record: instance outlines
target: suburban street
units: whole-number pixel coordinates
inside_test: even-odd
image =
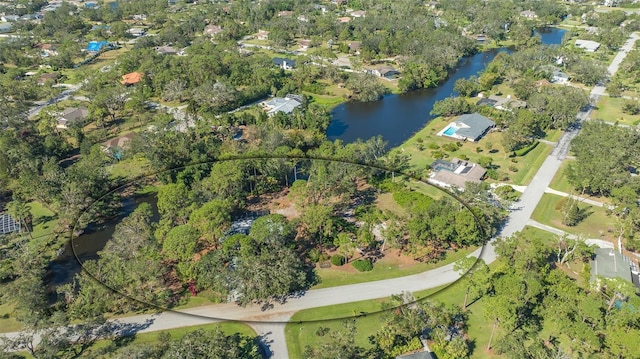
[[[454,282],[460,277],[453,269],[453,263],[418,274],[403,277],[323,289],[310,290],[297,297],[288,299],[284,304],[274,304],[273,308],[265,310],[259,305],[254,305],[243,308],[233,303],[205,306],[178,311],[167,311],[157,314],[133,316],[114,320],[114,322],[131,325],[134,329],[128,334],[156,331],[228,320],[242,321],[253,327],[268,346],[273,358],[284,359],[289,357],[284,332],[285,324],[295,312],[306,309],[378,298],[382,298],[405,291],[416,292],[441,286]],[[568,153],[571,140],[578,134],[581,122],[587,119],[595,103],[604,92],[604,86],[595,86],[591,92],[592,105],[579,112],[576,117],[577,123],[565,132],[523,193],[519,201],[515,204],[497,237],[506,237],[524,229],[530,222],[531,215],[538,204]],[[620,50],[609,67],[609,72],[613,75],[638,38],[637,34],[633,34]],[[475,250],[470,256],[481,258],[488,264],[496,260],[496,256],[493,245],[495,237],[482,249]],[[19,333],[8,333],[7,336],[14,336]]]

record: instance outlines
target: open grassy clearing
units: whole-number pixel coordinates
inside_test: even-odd
[[[20,323],[13,318],[12,315],[15,309],[15,305],[11,303],[5,303],[0,305],[0,333],[4,333],[9,332],[18,331],[21,327]],[[8,290],[6,283],[5,285],[0,286],[1,291]]]
[[[602,96],[598,101],[597,108],[592,113],[590,117],[593,119],[600,119],[606,122],[623,124],[628,125],[638,125],[640,122],[640,115],[630,115],[623,112],[622,109],[625,99],[621,98],[614,98],[607,96]]]
[[[608,232],[614,229],[615,220],[607,215],[604,208],[588,205],[583,203],[579,204],[579,208],[584,209],[584,213],[586,218],[577,225],[573,227],[566,226],[562,224],[562,220],[563,214],[560,208],[559,202],[565,197],[549,194],[544,194],[533,214],[531,218],[543,224],[545,224],[573,234],[582,234],[589,238],[603,239],[613,241],[613,233]]]
[[[411,156],[410,163],[419,175],[426,175],[425,169],[435,160],[434,151],[443,151],[449,160],[454,157],[467,156],[469,160],[477,163],[481,157],[491,157],[494,165],[499,166],[497,170],[503,182],[524,185],[529,183],[546,157],[553,148],[549,145],[541,143],[526,155],[521,157],[510,158],[509,153],[505,153],[504,148],[501,144],[501,132],[491,132],[477,142],[462,142],[462,147],[455,151],[449,152],[443,150],[442,145],[459,141],[442,136],[435,135],[454,119],[439,117],[432,120],[422,129],[396,149]],[[437,149],[430,149],[438,145]]]

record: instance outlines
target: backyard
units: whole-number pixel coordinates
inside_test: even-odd
[[[551,145],[541,143],[526,155],[511,158],[509,153],[505,153],[504,148],[501,143],[501,132],[491,132],[477,142],[459,142],[436,134],[453,120],[449,118],[439,117],[432,120],[422,129],[395,150],[411,156],[410,163],[417,171],[419,176],[436,159],[435,155],[441,153],[448,157],[444,159],[450,159],[454,157],[466,157],[471,161],[476,163],[483,157],[490,157],[493,165],[497,167],[499,181],[521,185],[527,185],[531,180],[552,149]],[[453,151],[446,151],[447,145],[459,143],[463,146]]]
[[[640,115],[630,115],[623,112],[622,109],[625,99],[621,98],[614,98],[607,96],[602,96],[598,101],[597,108],[592,113],[590,117],[594,119],[600,119],[606,122],[613,123],[617,123],[625,125],[635,126],[640,123]]]

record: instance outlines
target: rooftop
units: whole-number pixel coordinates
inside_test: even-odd
[[[143,77],[143,74],[138,72],[134,72],[123,75],[122,78],[121,83],[124,85],[130,85],[135,84],[141,81]]]
[[[601,276],[607,278],[620,278],[630,282],[632,281],[630,260],[618,252],[611,248],[595,248],[595,256],[591,269],[592,281],[597,276]]]
[[[579,40],[579,39],[575,41],[575,46],[583,49],[588,52],[594,52],[600,47],[600,43],[594,41],[588,40]]]

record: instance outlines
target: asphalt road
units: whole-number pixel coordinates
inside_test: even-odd
[[[289,358],[284,332],[285,324],[295,312],[300,310],[377,298],[382,298],[405,291],[414,292],[437,287],[454,282],[460,277],[453,269],[453,263],[423,273],[397,278],[330,288],[311,290],[296,298],[292,298],[283,304],[276,304],[271,308],[266,310],[257,304],[243,308],[231,303],[199,307],[175,312],[169,311],[151,315],[140,315],[114,320],[132,329],[128,333],[156,331],[215,322],[221,319],[242,321],[252,326],[268,346],[273,358],[284,359]],[[527,225],[534,210],[568,152],[570,142],[577,134],[580,128],[579,123],[588,118],[591,106],[577,114],[578,124],[565,132],[523,193],[520,199],[510,213],[504,226],[497,236],[509,236],[523,229]],[[622,60],[639,36],[633,34],[614,59],[609,69],[610,73],[614,74]],[[487,263],[493,262],[496,258],[492,239],[482,251],[477,250],[470,256],[481,257]],[[597,86],[591,91],[593,104],[604,91],[603,86]],[[19,333],[8,333],[7,336],[14,336]]]

